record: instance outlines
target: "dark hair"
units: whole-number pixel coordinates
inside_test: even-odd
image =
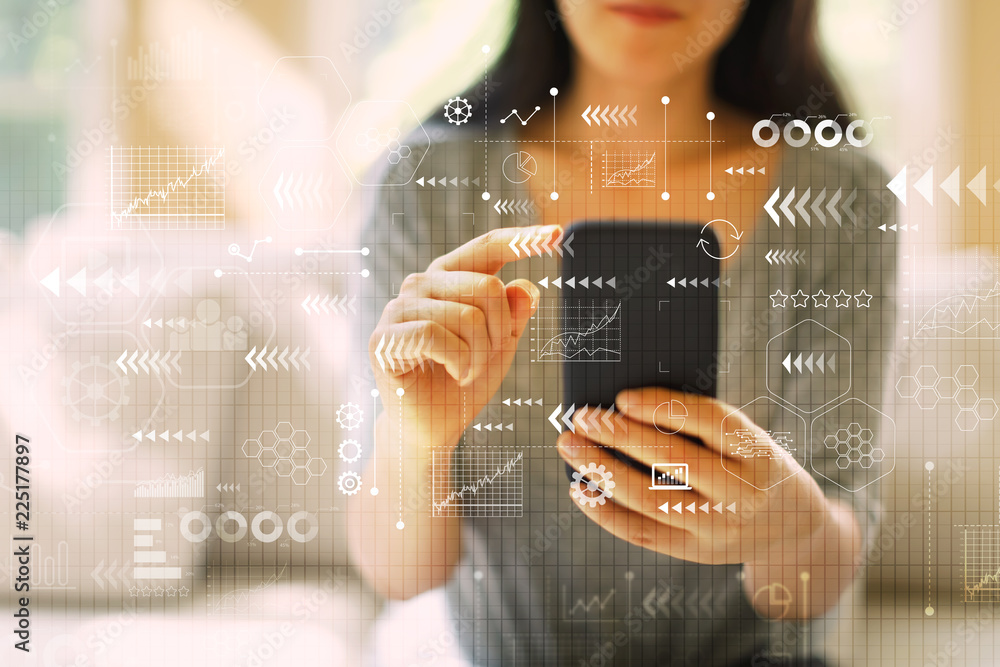
[[[820,54],[816,38],[817,16],[815,0],[748,0],[740,24],[716,57],[713,92],[722,100],[760,119],[788,112],[785,121],[810,115],[824,115],[831,118],[846,112],[842,95]],[[553,0],[519,0],[510,41],[491,74],[498,87],[490,93],[490,102],[505,108],[531,108],[536,105],[544,106],[549,99],[549,88],[568,86],[573,74],[572,47]]]

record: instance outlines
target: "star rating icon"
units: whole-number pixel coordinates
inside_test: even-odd
[[[843,288],[839,293],[833,296],[835,303],[836,307],[840,308],[841,307],[845,308],[850,306],[851,295],[847,293]]]
[[[871,302],[874,296],[863,290],[855,295],[848,294],[845,289],[841,289],[838,293],[831,296],[821,289],[811,296],[806,294],[802,288],[790,295],[785,294],[780,289],[770,296],[773,308],[785,308],[789,299],[791,299],[791,307],[798,308],[808,308],[808,299],[812,299],[815,308],[830,308],[829,302],[832,297],[837,308],[848,308],[852,306],[852,300],[856,303],[858,308],[870,308]]]

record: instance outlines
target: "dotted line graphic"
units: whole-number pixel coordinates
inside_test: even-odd
[[[935,611],[932,605],[932,588],[931,584],[932,568],[932,554],[931,543],[932,535],[931,527],[932,505],[932,484],[931,480],[934,463],[929,460],[925,466],[927,470],[927,493],[928,497],[927,526],[927,535],[928,539],[927,550],[928,590],[928,604],[925,610],[926,616],[932,616]]]

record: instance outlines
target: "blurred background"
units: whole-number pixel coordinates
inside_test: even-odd
[[[11,334],[18,327],[43,338],[64,319],[43,307],[36,260],[60,233],[85,227],[97,218],[88,208],[106,200],[112,146],[226,146],[225,235],[209,232],[202,238],[224,250],[235,238],[244,251],[274,228],[273,216],[259,191],[283,147],[303,142],[331,149],[312,159],[352,174],[332,227],[292,230],[269,249],[301,247],[310,242],[351,249],[369,199],[361,179],[378,153],[340,144],[339,135],[355,113],[395,126],[404,134],[483,74],[483,43],[499,54],[511,25],[508,0],[354,0],[345,3],[314,0],[1,0],[0,5],[0,278],[6,363],[0,423],[9,434],[15,413],[44,427],[43,410],[27,410],[14,378],[33,348]],[[873,120],[877,140],[871,146],[891,176],[908,167],[910,192],[898,232],[903,245],[899,291],[903,322],[886,404],[898,430],[895,468],[882,482],[887,515],[875,552],[830,650],[854,664],[922,665],[954,643],[948,665],[994,664],[1000,633],[989,625],[1000,591],[984,596],[982,574],[1000,566],[1000,441],[988,398],[998,398],[996,335],[968,335],[939,340],[917,332],[922,315],[946,300],[986,294],[996,282],[998,180],[997,128],[1000,4],[977,0],[821,0],[822,45],[859,116]],[[352,574],[342,547],[291,556],[300,574],[280,573],[287,586],[234,585],[244,599],[258,596],[249,626],[245,607],[213,615],[209,627],[197,621],[203,602],[137,608],[123,577],[112,588],[107,575],[129,557],[112,532],[102,536],[112,547],[70,557],[66,586],[51,586],[39,612],[38,640],[51,648],[52,665],[84,651],[90,664],[109,664],[173,633],[196,633],[198,650],[166,646],[162,664],[218,659],[240,652],[308,600],[321,599],[294,641],[276,652],[289,664],[322,651],[357,665],[379,603]],[[290,384],[275,392],[275,415],[305,392],[335,407],[360,396],[346,369],[347,326],[336,324],[314,336],[329,341],[314,360],[335,370],[320,386]],[[132,502],[115,493],[53,503],[52,535],[68,529],[101,530],[81,517],[112,511],[127,515]],[[35,487],[57,498],[108,458],[88,451],[50,470],[51,488]],[[183,554],[184,565],[208,582],[238,560],[220,544]],[[933,206],[911,189],[917,178],[933,166],[935,186],[958,168],[959,202],[938,188]],[[184,404],[245,405],[256,386],[234,377],[229,393],[207,391]],[[188,284],[183,294],[160,287],[160,297],[178,304],[193,294],[229,298],[226,288]],[[136,265],[165,263],[187,252],[157,240]],[[237,412],[218,417],[216,433],[237,433],[233,421],[262,418]],[[318,430],[333,425],[333,409],[299,416]],[[303,317],[297,302],[273,308],[273,319]],[[97,652],[95,638],[118,627],[121,637]],[[235,255],[206,252],[184,258],[209,264]],[[270,344],[265,324],[252,330],[249,343]],[[966,185],[985,167],[983,198]],[[977,538],[980,561],[970,574],[968,547]],[[337,278],[315,285],[329,292],[347,289]],[[339,536],[337,511],[319,521]],[[290,486],[285,501],[314,503]],[[119,464],[104,480],[131,476]],[[138,299],[119,305],[123,312],[144,307]],[[336,461],[335,443],[325,443],[324,457]],[[263,568],[246,580],[269,580]],[[303,330],[315,332],[316,320],[302,321]],[[219,645],[219,633],[240,637]]]

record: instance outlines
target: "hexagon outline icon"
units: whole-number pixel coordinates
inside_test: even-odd
[[[799,411],[806,414],[813,414],[826,407],[849,394],[853,385],[853,349],[849,340],[832,329],[813,319],[807,318],[789,327],[771,338],[765,348],[765,384],[770,394]],[[781,338],[799,327],[811,323],[834,335],[846,344],[848,355],[846,366],[841,359],[837,364],[842,368],[847,367],[847,385],[842,392],[815,408],[808,410],[788,400],[772,388],[771,384],[773,376],[770,360],[771,345]]]
[[[333,62],[329,57],[318,55],[285,55],[277,59],[258,90],[256,98],[257,104],[266,117],[270,118],[270,110],[266,109],[261,100],[261,96],[271,78],[281,63],[286,60],[315,60],[327,62],[346,93],[347,99],[343,111],[338,115],[331,127],[330,133],[324,137],[316,137],[304,139],[287,139],[288,143],[295,144],[322,143],[332,140],[345,116],[347,108],[351,106],[352,98],[351,91]]]
[[[722,419],[720,438],[723,448],[720,452],[722,466],[727,472],[743,482],[761,491],[766,491],[789,479],[806,468],[806,455],[808,451],[808,432],[807,425],[802,416],[769,396],[760,396],[743,405],[735,411],[729,413]],[[801,460],[793,455],[796,461],[800,464],[801,468],[767,486],[761,487],[741,477],[739,473],[727,467],[726,462],[733,459],[726,456],[726,420],[738,412],[744,412],[748,407],[762,401],[768,402],[776,408],[783,410],[797,419],[801,427],[801,441],[799,445],[803,450],[804,454]]]
[[[879,475],[857,488],[852,489],[829,477],[815,467],[815,463],[812,456],[809,457],[809,467],[814,473],[838,486],[848,492],[856,493],[891,473],[895,469],[896,455],[896,425],[894,420],[888,415],[860,399],[851,397],[815,416],[809,426],[809,436],[808,440],[811,447],[815,441],[824,447],[822,439],[816,440],[815,428],[820,419],[850,403],[860,404],[877,415],[876,421],[884,419],[887,429],[880,432],[880,444],[878,448],[884,451],[891,448],[891,454],[884,457],[880,462],[891,459],[891,464],[887,469],[883,469]],[[866,421],[864,428],[871,428]]]
[[[361,100],[353,105],[341,126],[335,141],[335,146],[339,156],[347,166],[347,170],[358,184],[363,187],[394,186],[403,186],[411,183],[428,152],[431,143],[430,138],[422,124],[410,105],[405,100]],[[386,183],[382,182],[370,183],[363,180],[365,173],[357,174],[354,170],[342,147],[342,141],[346,141],[345,136],[352,120],[364,104],[400,104],[405,106],[408,111],[416,121],[414,131],[418,130],[423,134],[428,150],[423,151],[405,182],[393,183]]]

